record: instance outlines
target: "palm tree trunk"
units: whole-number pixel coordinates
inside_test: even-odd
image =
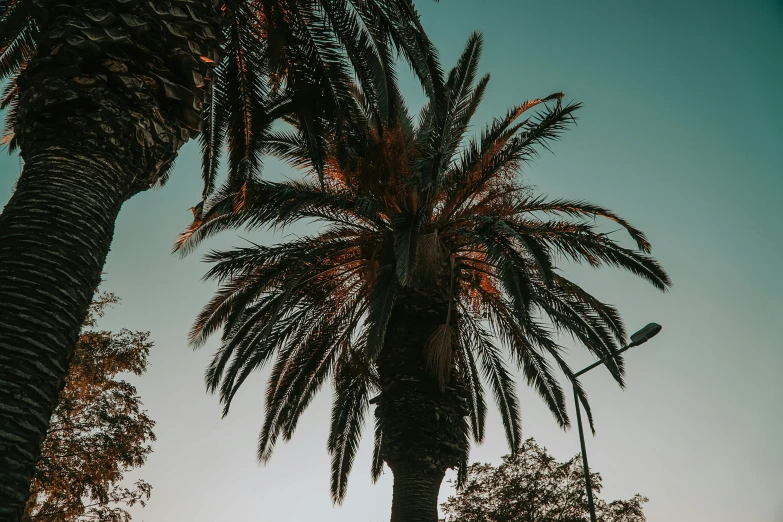
[[[102,268],[110,247],[116,217],[129,192],[132,180],[119,165],[100,159],[99,151],[93,157],[52,146],[28,157],[16,190],[0,218],[0,374],[0,520],[17,520],[27,499],[29,485],[53,409],[62,386],[83,320],[94,291],[99,283]]]
[[[433,522],[438,520],[438,497],[440,486],[444,477],[444,472],[432,473],[416,466],[410,469],[398,465],[394,473],[393,498],[392,503],[391,522]]]
[[[36,2],[37,50],[17,79],[18,107],[13,133],[26,164],[13,195],[0,216],[0,521],[17,522],[21,516],[42,442],[80,330],[112,241],[114,223],[123,202],[133,195],[163,181],[181,145],[201,130],[200,112],[207,97],[211,66],[216,62],[220,19],[215,0],[176,0],[153,2],[118,0],[60,0],[56,2]]]
[[[458,466],[464,454],[466,426],[459,383],[452,381],[445,391],[441,391],[436,380],[428,369],[425,348],[430,337],[446,320],[448,299],[441,295],[421,293],[412,289],[402,289],[391,314],[386,335],[386,343],[377,360],[382,390],[376,413],[381,421],[382,438],[381,455],[394,474],[394,492],[391,521],[436,522],[438,492],[446,470]]]

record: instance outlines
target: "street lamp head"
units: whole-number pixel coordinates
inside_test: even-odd
[[[662,326],[656,323],[650,323],[635,333],[631,335],[631,346],[636,346],[644,343],[656,335],[662,330]]]

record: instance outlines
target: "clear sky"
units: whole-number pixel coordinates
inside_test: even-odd
[[[569,274],[600,297],[619,306],[631,332],[652,320],[665,326],[658,338],[627,353],[627,390],[619,390],[605,371],[596,370],[584,378],[597,422],[597,436],[586,441],[591,467],[604,474],[604,499],[626,498],[638,492],[651,498],[646,510],[650,522],[783,522],[783,349],[780,207],[783,195],[783,4],[778,1],[541,2],[486,0],[417,0],[425,25],[450,67],[473,29],[486,35],[481,71],[493,74],[477,124],[504,113],[511,104],[559,90],[585,103],[578,126],[526,171],[526,178],[541,191],[555,197],[584,198],[614,209],[650,235],[654,253],[674,278],[673,291],[663,295],[626,273],[569,268]],[[197,255],[182,261],[168,253],[174,236],[191,221],[187,209],[200,199],[197,146],[185,146],[169,185],[133,198],[121,213],[108,263],[106,288],[122,297],[123,303],[105,318],[103,327],[150,330],[155,344],[149,372],[136,382],[144,403],[157,423],[155,451],[139,474],[154,485],[149,507],[134,511],[136,521],[242,522],[323,520],[369,522],[389,520],[392,481],[388,471],[377,485],[370,485],[371,434],[364,437],[343,506],[334,508],[329,499],[329,461],[326,444],[331,393],[327,387],[311,405],[291,443],[280,444],[266,468],[255,464],[256,437],[262,421],[264,373],[248,381],[226,419],[221,419],[217,398],[204,393],[202,374],[216,342],[195,353],[186,346],[186,331],[215,287],[199,281],[206,268]],[[535,393],[520,384],[524,437],[534,437],[561,460],[579,452],[577,431],[561,432]],[[472,459],[495,463],[507,451],[497,413],[492,412],[485,444],[473,450]],[[7,200],[19,168],[17,159],[0,156],[0,206]],[[592,361],[583,350],[566,340],[574,368]],[[421,91],[410,81],[405,88],[416,106]],[[270,164],[266,171],[271,179],[286,172],[279,164]],[[210,246],[232,246],[238,239],[220,238]],[[272,241],[270,235],[256,234],[253,240]],[[440,495],[444,499],[452,490],[445,484]]]

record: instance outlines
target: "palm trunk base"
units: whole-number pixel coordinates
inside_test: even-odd
[[[438,472],[416,464],[398,465],[393,469],[394,478],[391,522],[438,522],[438,496],[441,484],[446,470]]]

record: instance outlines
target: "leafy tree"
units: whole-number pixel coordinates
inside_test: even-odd
[[[42,452],[31,486],[31,495],[26,504],[22,520],[32,522],[128,522],[131,516],[124,508],[139,503],[143,505],[150,495],[151,485],[139,479],[132,488],[121,486],[124,472],[143,465],[152,450],[150,444],[155,438],[152,429],[155,423],[147,415],[133,385],[119,378],[122,373],[143,374],[146,370],[149,351],[152,346],[147,333],[124,330],[117,333],[95,330],[97,316],[102,316],[106,308],[119,301],[113,294],[102,294],[92,305],[77,345],[64,388],[61,393],[42,446]]]
[[[468,468],[466,480],[455,496],[450,497],[441,507],[446,516],[441,522],[586,522],[590,520],[580,454],[565,462],[558,462],[532,439],[528,439],[514,454],[504,456],[501,464],[496,467],[489,464],[475,463]],[[617,500],[608,503],[596,496],[595,501],[597,519],[602,522],[645,522],[642,505],[649,500],[638,494],[628,500]],[[601,476],[597,473],[590,473],[594,493],[599,493],[601,488]]]
[[[259,175],[263,145],[272,121],[286,114],[296,117],[307,131],[309,149],[316,159],[321,152],[321,121],[337,121],[346,113],[345,100],[350,100],[349,84],[354,74],[381,111],[387,90],[396,84],[388,64],[399,48],[431,90],[433,83],[426,75],[438,66],[428,58],[429,44],[411,0],[0,0],[0,81],[6,85],[0,108],[7,108],[6,142],[24,158],[24,167],[13,194],[0,215],[0,456],[0,519],[18,521],[44,435],[112,239],[115,220],[123,203],[138,193],[165,182],[181,145],[199,135],[204,159],[205,195],[214,190],[221,152],[228,145],[228,191]],[[198,219],[201,204],[192,209]]]
[[[325,225],[319,233],[271,246],[254,245],[206,255],[213,264],[206,277],[222,284],[194,323],[190,341],[197,347],[222,327],[222,343],[206,373],[207,389],[219,392],[226,411],[248,375],[274,360],[266,396],[266,416],[259,440],[258,457],[267,461],[278,438],[290,439],[302,412],[328,377],[333,379],[334,399],[328,448],[332,456],[332,496],[338,502],[345,496],[346,482],[370,404],[376,404],[374,478],[386,462],[394,474],[392,521],[437,521],[437,494],[447,468],[466,467],[469,437],[482,442],[486,412],[485,387],[494,395],[512,451],[522,444],[520,414],[512,375],[502,354],[505,349],[564,429],[569,425],[564,396],[552,363],[572,380],[590,419],[586,396],[555,339],[556,332],[567,332],[600,358],[621,385],[624,365],[616,351],[627,336],[618,312],[566,278],[555,264],[558,259],[626,269],[664,291],[670,284],[667,274],[648,253],[651,246],[642,232],[609,210],[587,202],[539,197],[518,178],[520,169],[568,126],[580,104],[561,104],[562,93],[521,103],[470,140],[464,137],[489,80],[486,76],[475,82],[482,39],[475,33],[444,82],[415,121],[400,102],[396,113],[381,121],[373,116],[372,103],[356,91],[360,114],[349,134],[332,144],[321,184],[304,133],[279,132],[270,137],[270,151],[312,176],[308,181],[247,182],[239,205],[235,196],[213,199],[201,223],[181,235],[176,246],[186,253],[214,233],[238,227],[283,227],[301,220],[315,220]],[[623,247],[597,227],[598,217],[621,225],[636,243],[637,250]],[[521,115],[536,105],[541,112],[522,120]]]

